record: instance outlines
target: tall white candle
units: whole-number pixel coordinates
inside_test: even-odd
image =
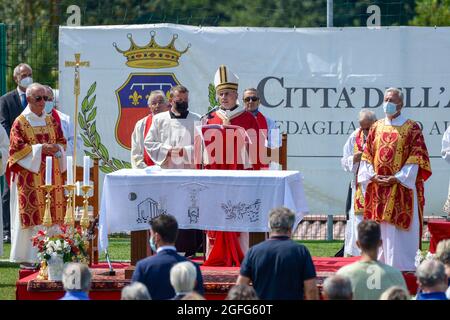
[[[67,156],[67,185],[72,185],[73,183],[73,160],[72,156]]]
[[[52,183],[52,158],[51,156],[47,156],[46,159],[46,163],[45,180],[45,184],[47,185],[51,185]]]
[[[84,167],[83,181],[83,185],[85,186],[89,186],[90,172],[90,160],[89,156],[84,156],[84,164],[83,169]]]

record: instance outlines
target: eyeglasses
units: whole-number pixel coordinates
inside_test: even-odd
[[[259,100],[259,98],[255,96],[251,96],[253,97],[248,97],[244,98],[245,103],[246,102],[250,102],[251,101],[255,102]]]
[[[33,97],[37,103],[38,102],[41,101],[43,99],[44,101],[48,101],[51,99],[47,96],[33,96]]]

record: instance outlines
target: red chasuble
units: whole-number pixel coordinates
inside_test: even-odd
[[[144,141],[151,127],[152,121],[152,114],[148,115],[145,122],[144,139]],[[146,166],[150,166],[154,165],[154,163],[151,159],[150,156],[145,148],[144,149],[144,162],[148,165]]]
[[[208,231],[207,235],[212,246],[210,254],[204,264],[206,266],[239,266],[244,256],[239,243],[239,232]],[[208,119],[207,124],[229,125],[238,126],[246,130],[252,142],[258,145],[257,137],[259,129],[256,119],[251,113],[244,111],[228,119],[224,119],[219,113],[213,112],[210,119]],[[222,154],[221,160],[227,160],[227,152],[234,151],[234,162],[230,163],[224,163],[225,161],[220,161],[215,153],[210,155],[211,161],[203,167],[206,169],[243,170],[247,167],[243,164],[237,163],[237,157],[241,150],[237,144],[239,137],[232,139],[225,137],[220,137],[223,139]],[[203,132],[205,139],[205,145],[207,149],[210,143],[218,142],[217,134],[224,136],[224,130],[214,129],[208,129]],[[257,158],[254,162],[248,169],[251,170],[257,170],[261,167]],[[210,136],[214,137],[209,142],[206,138],[209,130],[214,130],[214,133],[209,132]]]
[[[376,174],[381,175],[395,175],[405,164],[415,164],[419,166],[416,182],[420,225],[422,225],[424,202],[424,183],[431,175],[431,170],[428,152],[421,129],[417,123],[409,119],[401,126],[385,125],[385,120],[381,119],[372,126],[368,136],[362,159],[372,165]],[[394,225],[399,228],[405,230],[409,230],[413,216],[413,190],[407,188],[400,183],[389,186],[381,186],[375,183],[369,183],[365,195],[365,201],[364,218],[379,221],[384,221]]]
[[[38,187],[45,184],[45,162],[46,155],[42,155],[41,161],[40,172],[36,174],[20,166],[18,162],[32,152],[32,145],[45,143],[58,144],[66,146],[66,141],[63,135],[61,127],[53,117],[48,115],[46,117],[46,126],[40,126],[32,127],[22,114],[14,122],[11,130],[8,166],[10,171],[17,177],[17,188],[18,194],[19,212],[22,228],[26,228],[42,224],[42,219],[44,215],[45,203],[45,195],[43,190]],[[53,164],[52,183],[55,187],[51,193],[51,213],[53,224],[63,223],[65,211],[65,204],[62,175],[59,168],[59,161],[63,160],[53,157]]]

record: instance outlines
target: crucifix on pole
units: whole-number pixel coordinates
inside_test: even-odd
[[[75,142],[73,146],[73,175],[76,179],[76,166],[77,160],[76,162],[77,148],[77,138],[78,116],[78,98],[80,94],[80,67],[89,67],[90,65],[89,61],[81,61],[80,59],[81,53],[74,53],[75,61],[65,61],[65,67],[75,67],[74,80],[74,92],[75,100],[74,123],[74,136]],[[75,203],[75,191],[73,197],[73,203]]]

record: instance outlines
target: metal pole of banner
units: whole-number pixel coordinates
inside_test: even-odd
[[[332,241],[333,239],[333,215],[328,215],[327,218],[327,241]]]
[[[333,0],[327,0],[327,28],[333,27]]]
[[[7,67],[6,60],[6,45],[7,47],[6,38],[6,25],[0,23],[0,95],[2,95],[6,93],[6,65]]]

